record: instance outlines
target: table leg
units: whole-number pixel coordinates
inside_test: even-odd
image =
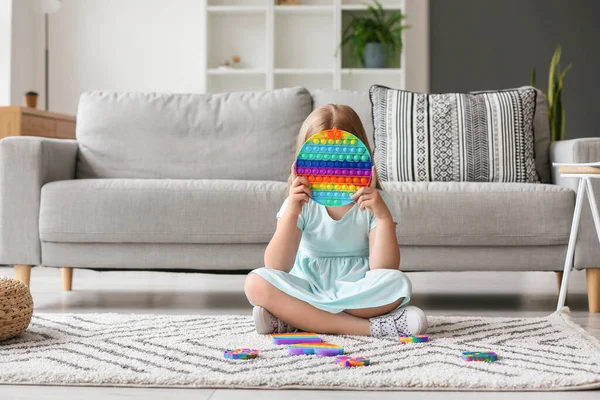
[[[587,178],[584,178],[585,182],[586,180],[588,198],[593,218],[598,239],[600,240],[600,217],[595,197],[594,188],[593,190],[591,179]]]
[[[574,212],[571,229],[568,246],[560,292],[557,307],[557,312],[564,306],[567,292],[569,275],[573,264],[573,257],[575,248],[579,225],[581,214],[583,199],[586,189],[586,184],[584,179],[580,179],[577,192]]]

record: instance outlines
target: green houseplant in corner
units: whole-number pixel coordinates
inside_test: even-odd
[[[562,69],[560,65],[560,61],[562,49],[559,44],[554,53],[550,63],[548,89],[546,95],[548,103],[548,114],[551,137],[551,141],[564,140],[566,121],[566,116],[562,98],[563,84],[565,76],[572,66],[570,63],[566,68]],[[536,70],[534,65],[531,70],[531,86],[535,86]]]
[[[341,48],[348,43],[351,60],[360,65],[367,68],[384,68],[388,66],[388,56],[392,55],[394,67],[398,65],[398,58],[395,56],[403,50],[403,31],[410,27],[401,23],[407,16],[400,11],[386,12],[381,4],[376,0],[374,5],[368,5],[368,15],[364,16],[353,15],[353,19],[342,33]]]

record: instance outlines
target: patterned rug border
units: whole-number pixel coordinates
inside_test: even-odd
[[[596,390],[600,388],[600,375],[597,383],[569,386],[545,388],[481,388],[462,387],[457,388],[447,387],[405,387],[401,386],[395,387],[378,387],[336,386],[299,385],[265,386],[244,385],[234,384],[230,385],[210,384],[196,384],[192,385],[172,384],[165,385],[161,384],[109,383],[40,383],[0,381],[0,386],[36,386],[87,387],[111,387],[134,388],[162,388],[185,389],[238,389],[261,390],[313,390],[336,391],[380,391],[384,392],[395,391],[423,391],[458,392],[550,392]],[[554,312],[545,317],[526,317],[518,319],[550,319],[557,316],[570,328],[585,339],[600,352],[600,340],[571,320],[568,307],[564,307],[561,311]],[[129,316],[136,317],[152,315],[158,318],[163,317],[198,317],[199,315],[179,315],[99,313],[35,313],[41,317],[45,315],[80,316],[84,315],[105,316]],[[468,319],[470,316],[444,316],[440,318],[459,318]],[[477,318],[495,319],[512,318],[510,317],[482,317]],[[226,315],[219,315],[220,318]]]

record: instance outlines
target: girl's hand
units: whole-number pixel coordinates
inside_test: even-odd
[[[392,218],[391,213],[382,198],[379,192],[376,188],[377,178],[376,169],[373,165],[372,170],[371,181],[368,187],[362,187],[350,198],[355,201],[358,207],[362,210],[369,209],[375,216],[378,219]]]
[[[287,209],[287,212],[289,212],[296,216],[300,215],[303,205],[308,202],[311,197],[312,199],[312,192],[311,192],[308,180],[302,177],[297,177],[295,170],[295,161],[291,168],[291,172],[293,179],[289,192],[289,197]]]

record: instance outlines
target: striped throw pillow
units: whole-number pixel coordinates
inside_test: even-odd
[[[536,105],[536,91],[532,87],[492,92],[436,94],[422,94],[373,85],[369,91],[373,110],[375,152],[373,157],[381,181],[459,181],[482,182],[511,182],[534,183],[540,181],[535,167],[534,152],[533,119]]]

